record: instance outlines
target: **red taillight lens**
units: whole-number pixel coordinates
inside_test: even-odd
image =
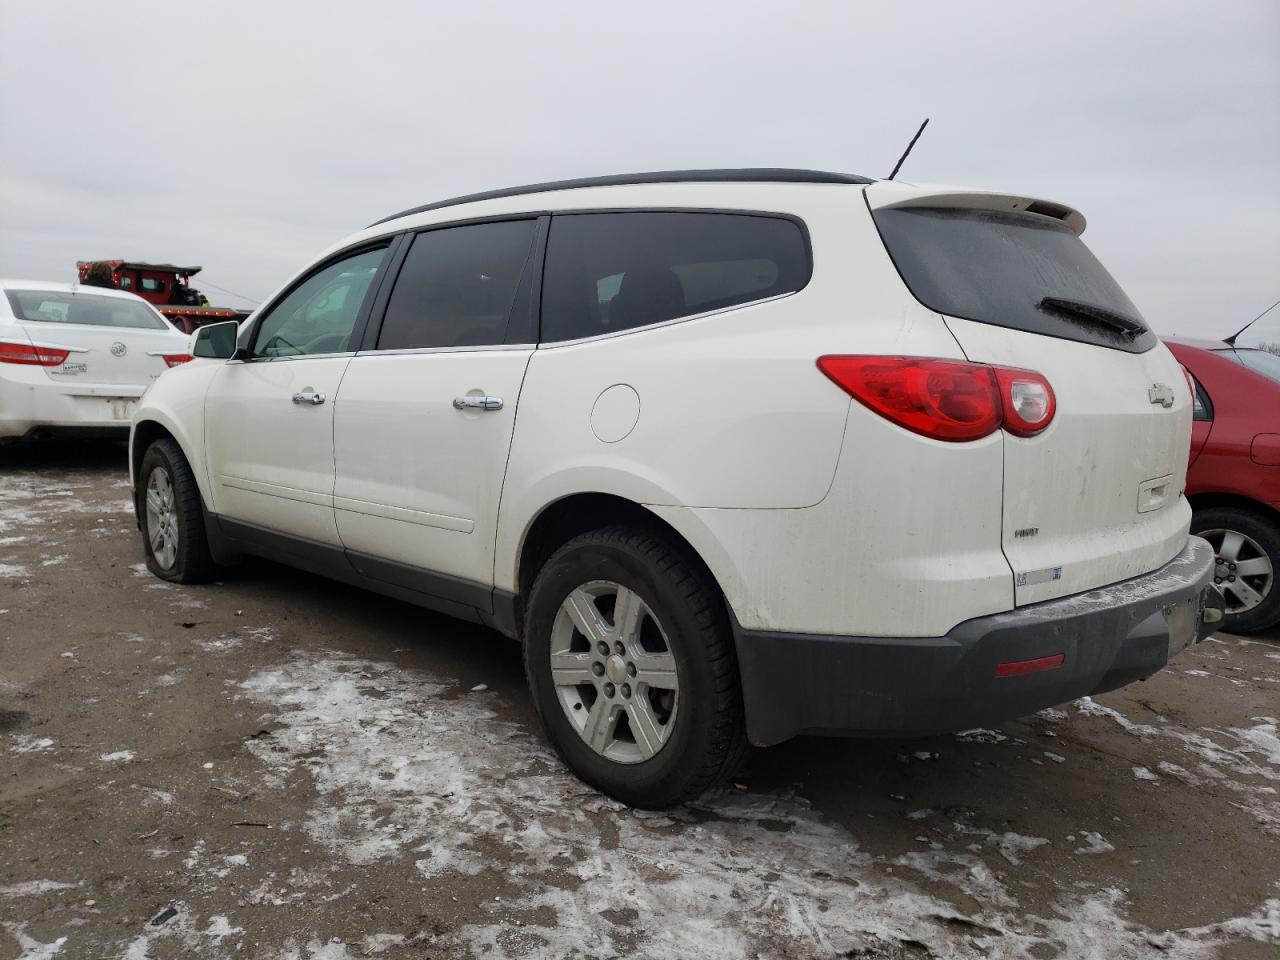
[[[873,411],[908,429],[935,439],[954,442],[972,441],[989,435],[1003,426],[1016,436],[1031,436],[1045,429],[1053,418],[1057,403],[1047,379],[1031,371],[931,358],[864,356],[825,356],[818,359],[818,368],[841,388]]]
[[[999,386],[1001,402],[1003,407],[1003,427],[1015,436],[1030,437],[1042,432],[1052,420],[1056,410],[1056,399],[1048,381],[1038,373],[1010,368],[996,367],[994,373]]]
[[[162,354],[162,359],[166,362],[167,367],[171,368],[190,361],[192,356],[184,353],[182,354]]]
[[[71,351],[47,346],[38,346],[27,343],[0,340],[0,362],[24,365],[57,366],[65,362]]]
[[[1000,400],[989,367],[953,361],[922,358],[862,356],[825,356],[818,359],[819,369],[846,392],[877,413],[910,430],[936,439],[956,442],[975,440],[990,434],[999,428],[1001,420]]]

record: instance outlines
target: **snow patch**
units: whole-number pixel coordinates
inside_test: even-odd
[[[46,737],[39,738],[25,734],[12,736],[14,742],[10,747],[10,752],[19,754],[28,753],[45,752],[51,750],[56,743],[54,739]]]
[[[998,743],[1007,741],[1008,737],[998,731],[981,728],[975,728],[958,732],[954,735],[957,741],[971,743]]]
[[[1101,834],[1093,831],[1082,831],[1080,835],[1084,841],[1085,846],[1076,848],[1075,853],[1080,854],[1101,854],[1115,851],[1115,847],[1103,838]]]
[[[110,763],[119,762],[129,762],[133,760],[135,755],[133,751],[129,750],[122,750],[99,755],[99,761]]]
[[[779,942],[792,944],[797,955],[836,955],[911,940],[941,957],[985,956],[954,921],[991,927],[1005,956],[1029,956],[1049,940],[1067,955],[1123,956],[1140,953],[1153,935],[1126,918],[1119,891],[1068,894],[1047,918],[1027,914],[995,871],[973,852],[917,851],[891,861],[978,899],[977,914],[967,917],[862,850],[855,835],[819,816],[796,794],[720,792],[661,816],[637,813],[594,793],[568,774],[521,725],[504,721],[485,705],[494,698],[458,697],[459,687],[399,667],[330,653],[299,652],[288,664],[256,673],[241,685],[242,696],[270,706],[277,734],[243,744],[266,766],[265,782],[280,784],[304,770],[319,794],[301,825],[312,841],[354,864],[410,857],[422,875],[442,878],[495,869],[493,847],[504,850],[499,869],[524,895],[487,906],[451,935],[453,950],[498,959],[529,956],[657,957],[696,956],[713,960],[777,954]],[[1263,915],[1170,934],[1174,957],[1208,957],[1218,943],[1243,936]],[[965,823],[956,832],[1012,862],[1050,841]],[[345,943],[293,943],[285,957],[350,957]],[[248,902],[284,903],[291,895],[266,881]],[[632,927],[609,918],[635,913],[664,921]]]
[[[1232,732],[1246,744],[1245,751],[1261,754],[1270,765],[1280,768],[1280,739],[1277,735],[1277,722],[1275,717],[1251,717],[1258,725],[1247,728],[1232,728]]]
[[[59,954],[69,939],[65,935],[49,943],[44,943],[27,935],[25,931],[27,925],[9,922],[5,922],[3,926],[17,942],[22,952],[15,960],[51,960]]]
[[[0,886],[0,896],[12,898],[38,895],[49,892],[75,888],[81,885],[77,883],[70,883],[48,880],[34,880],[12,884],[5,886]]]

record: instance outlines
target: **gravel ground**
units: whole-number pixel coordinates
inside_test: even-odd
[[[0,450],[0,958],[239,957],[309,960],[482,957],[1233,957],[1280,957],[1280,637],[1212,637],[1146,683],[985,731],[915,741],[800,740],[756,754],[733,788],[668,815],[638,814],[592,793],[564,771],[542,741],[525,691],[516,646],[491,632],[264,562],[250,562],[219,584],[181,588],[153,579],[142,565],[120,445],[65,444]]]

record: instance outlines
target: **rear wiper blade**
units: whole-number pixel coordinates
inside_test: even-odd
[[[1038,302],[1037,307],[1042,310],[1096,323],[1131,337],[1135,337],[1148,331],[1141,321],[1104,307],[1082,301],[1052,297],[1045,297]]]

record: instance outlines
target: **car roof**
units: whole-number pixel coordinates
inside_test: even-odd
[[[83,294],[119,298],[147,302],[134,294],[112,288],[101,287],[85,284],[54,281],[46,281],[11,279],[0,278],[0,290],[23,290]]]
[[[1166,336],[1161,338],[1167,343],[1192,348],[1214,351],[1221,351],[1233,349],[1226,341],[1201,338],[1174,336]]]
[[[396,213],[374,222],[371,227],[423,212],[485,200],[565,190],[639,184],[703,182],[782,183],[871,184],[873,179],[854,174],[791,168],[742,168],[738,169],[704,169],[642,172],[537,183],[482,192],[429,203]]]

